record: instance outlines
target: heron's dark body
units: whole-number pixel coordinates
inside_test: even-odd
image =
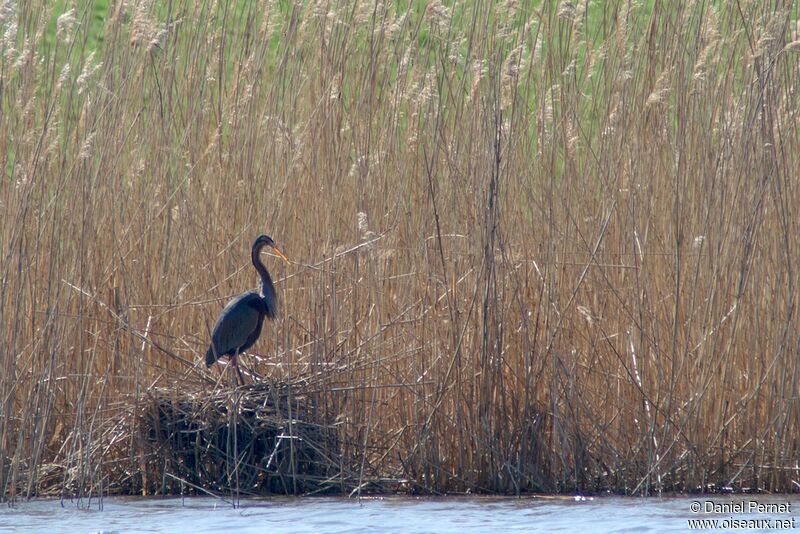
[[[274,246],[274,242],[267,236],[261,236],[254,243],[252,253],[252,261],[261,278],[261,293],[252,291],[241,294],[230,301],[223,309],[212,331],[211,342],[206,354],[206,365],[210,366],[223,356],[229,356],[234,359],[253,345],[260,336],[263,324],[265,318],[274,319],[277,314],[277,295],[269,273],[258,258],[261,248],[267,245]]]
[[[264,318],[274,319],[276,315],[276,310],[268,308],[264,300],[259,293],[253,291],[241,295],[231,300],[224,308],[212,331],[212,340],[206,355],[206,364],[210,367],[219,357],[238,355],[250,348],[257,340],[261,334]]]

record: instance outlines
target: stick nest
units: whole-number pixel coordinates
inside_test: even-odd
[[[339,476],[340,457],[337,434],[332,426],[322,419],[322,410],[318,410],[306,381],[295,380],[290,382],[267,382],[230,389],[180,391],[170,388],[152,390],[149,403],[141,413],[140,432],[143,448],[148,451],[142,466],[142,485],[144,493],[213,492],[234,492],[242,494],[301,494],[341,491]]]

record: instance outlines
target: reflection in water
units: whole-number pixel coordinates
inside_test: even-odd
[[[395,497],[362,499],[322,498],[283,498],[242,500],[239,508],[235,509],[221,501],[208,498],[106,498],[100,511],[95,500],[89,508],[85,500],[80,508],[75,502],[46,500],[19,503],[0,512],[0,532],[184,532],[199,533],[292,532],[477,532],[535,531],[542,532],[583,530],[587,532],[682,532],[689,530],[688,520],[738,521],[743,520],[779,521],[796,519],[794,528],[800,528],[800,498],[796,496],[717,496],[704,497],[636,498],[604,497],[589,499],[535,497],[518,499],[470,497],[419,498]],[[787,508],[769,506],[770,513],[748,512],[758,508],[750,502],[788,504],[788,512],[780,513]],[[703,512],[717,508],[735,513]],[[727,530],[724,524],[717,524],[716,530]],[[713,525],[695,525],[711,529]]]

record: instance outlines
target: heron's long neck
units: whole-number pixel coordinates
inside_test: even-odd
[[[270,275],[267,269],[261,261],[260,256],[261,247],[252,249],[252,262],[261,279],[261,296],[264,297],[275,293],[274,286]]]

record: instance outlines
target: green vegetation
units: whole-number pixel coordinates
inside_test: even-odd
[[[288,267],[270,261],[282,302],[281,316],[244,359],[268,382],[314,384],[303,405],[325,422],[343,448],[333,465],[357,476],[363,491],[394,489],[422,492],[610,491],[643,494],[721,487],[796,491],[800,473],[800,378],[798,298],[800,135],[798,4],[781,2],[531,1],[490,3],[225,1],[49,2],[0,0],[0,246],[0,496],[170,491],[164,463],[140,429],[144,408],[167,391],[197,399],[216,387],[214,415],[226,414],[216,374],[202,365],[210,328],[225,299],[257,283],[247,257],[254,236],[268,232],[295,262]]]

